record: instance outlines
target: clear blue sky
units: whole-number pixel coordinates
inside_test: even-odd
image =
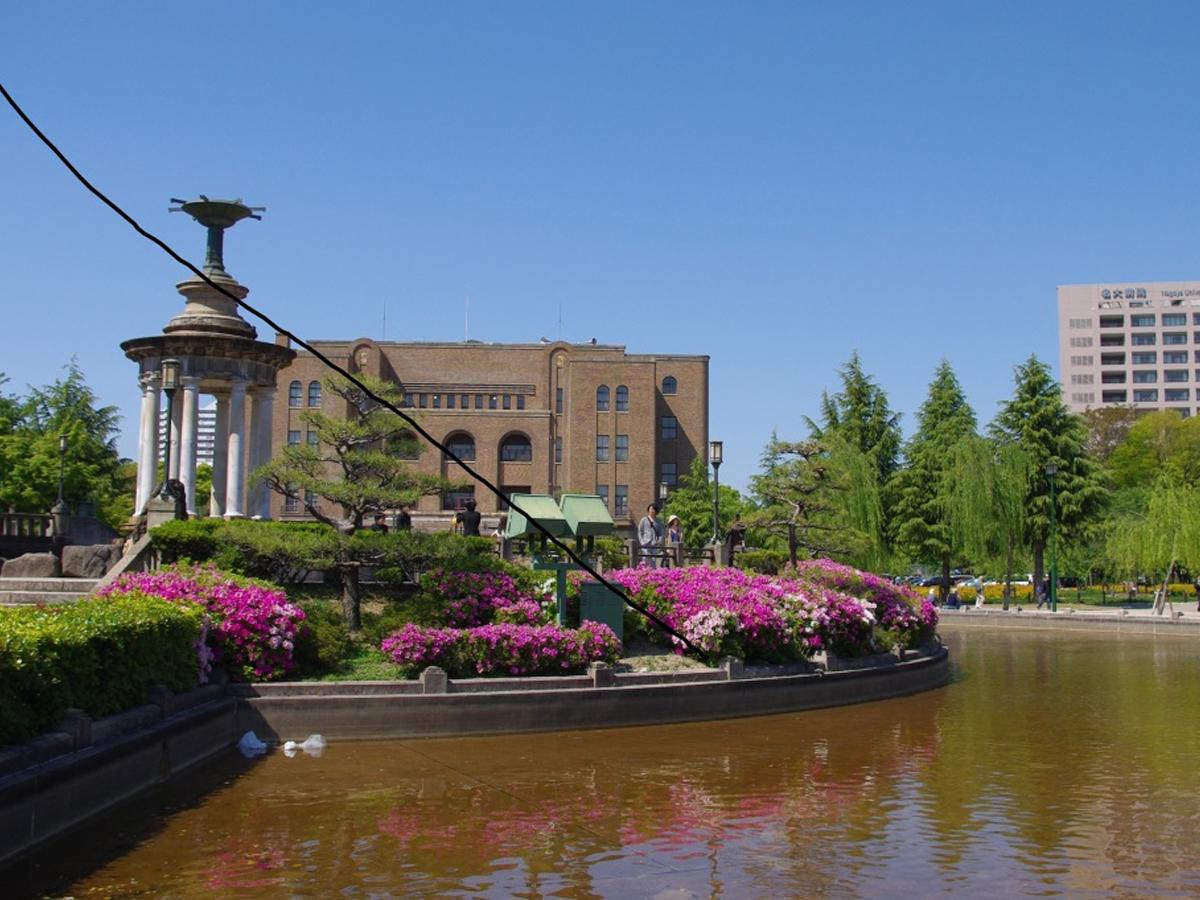
[[[11,3],[4,14],[0,80],[82,170],[150,229],[199,262],[204,235],[187,217],[166,214],[169,196],[235,196],[269,207],[264,221],[240,223],[227,237],[227,264],[260,304],[306,338],[383,337],[395,340],[462,339],[464,297],[471,297],[473,339],[528,341],[561,336],[624,343],[633,351],[711,354],[711,434],[726,441],[725,481],[744,486],[772,429],[795,438],[855,348],[909,428],[940,356],[950,360],[984,423],[1011,390],[1013,366],[1034,352],[1057,367],[1055,285],[1062,283],[1195,278],[1197,271],[1197,73],[1200,4],[1188,3],[372,3]],[[121,339],[157,332],[182,303],[172,287],[184,273],[83,191],[5,108],[0,111],[0,257],[4,264],[0,368],[17,388],[52,381],[74,355],[99,395],[123,413],[122,452],[133,455],[137,410],[135,368],[118,350]]]

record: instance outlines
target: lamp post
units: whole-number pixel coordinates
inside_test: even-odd
[[[172,441],[172,429],[174,405],[174,397],[179,385],[179,360],[172,358],[163,359],[161,366],[162,388],[167,398],[166,437],[164,451],[164,476],[159,496],[163,499],[169,499],[173,496],[170,485],[170,476]]]
[[[667,503],[669,491],[668,483],[664,482],[660,482],[658,492],[658,505],[660,512],[664,509]]]
[[[715,440],[709,443],[709,461],[713,468],[714,478],[713,509],[713,532],[711,543],[716,544],[720,542],[719,521],[719,467],[723,461],[723,442]]]
[[[67,444],[67,439],[65,434],[60,434],[59,439],[59,462],[58,485],[57,499],[56,508],[61,508],[65,506],[64,497],[64,479],[65,455]]]
[[[1045,472],[1048,477],[1050,498],[1050,564],[1049,587],[1049,599],[1051,612],[1055,612],[1057,607],[1056,525],[1055,481],[1058,470],[1056,463],[1052,461],[1045,465]]]

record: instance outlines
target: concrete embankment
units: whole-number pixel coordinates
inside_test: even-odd
[[[1007,611],[986,608],[980,609],[942,610],[939,627],[1044,630],[1088,632],[1104,632],[1135,635],[1165,635],[1185,637],[1200,637],[1200,615],[1182,613],[1157,615],[1147,610],[1093,610],[1061,609],[1055,612],[1011,609]]]

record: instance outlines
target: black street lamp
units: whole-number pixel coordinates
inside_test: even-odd
[[[162,388],[167,398],[166,437],[164,451],[164,470],[162,486],[159,492],[160,498],[165,500],[173,497],[170,482],[170,471],[171,463],[173,415],[175,394],[179,386],[179,360],[171,358],[163,359],[161,366]]]
[[[1058,470],[1056,463],[1052,461],[1045,465],[1045,472],[1048,477],[1050,498],[1050,514],[1049,518],[1050,530],[1050,558],[1049,599],[1051,612],[1055,612],[1057,607],[1056,521],[1055,481]]]
[[[723,442],[715,440],[710,442],[709,449],[709,461],[713,468],[714,477],[713,512],[713,532],[711,543],[716,544],[720,542],[719,521],[719,467],[723,461]]]
[[[660,512],[664,509],[667,503],[669,491],[668,483],[664,482],[660,482],[658,492],[658,507]]]

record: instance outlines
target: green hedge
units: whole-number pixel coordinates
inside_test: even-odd
[[[144,703],[149,686],[160,683],[178,692],[196,687],[198,672],[197,644],[201,634],[201,609],[189,604],[175,604],[160,598],[134,594],[119,597],[91,599],[64,606],[0,609],[0,744],[8,744],[32,738],[60,720],[68,708],[81,708],[93,717],[106,716]]]

